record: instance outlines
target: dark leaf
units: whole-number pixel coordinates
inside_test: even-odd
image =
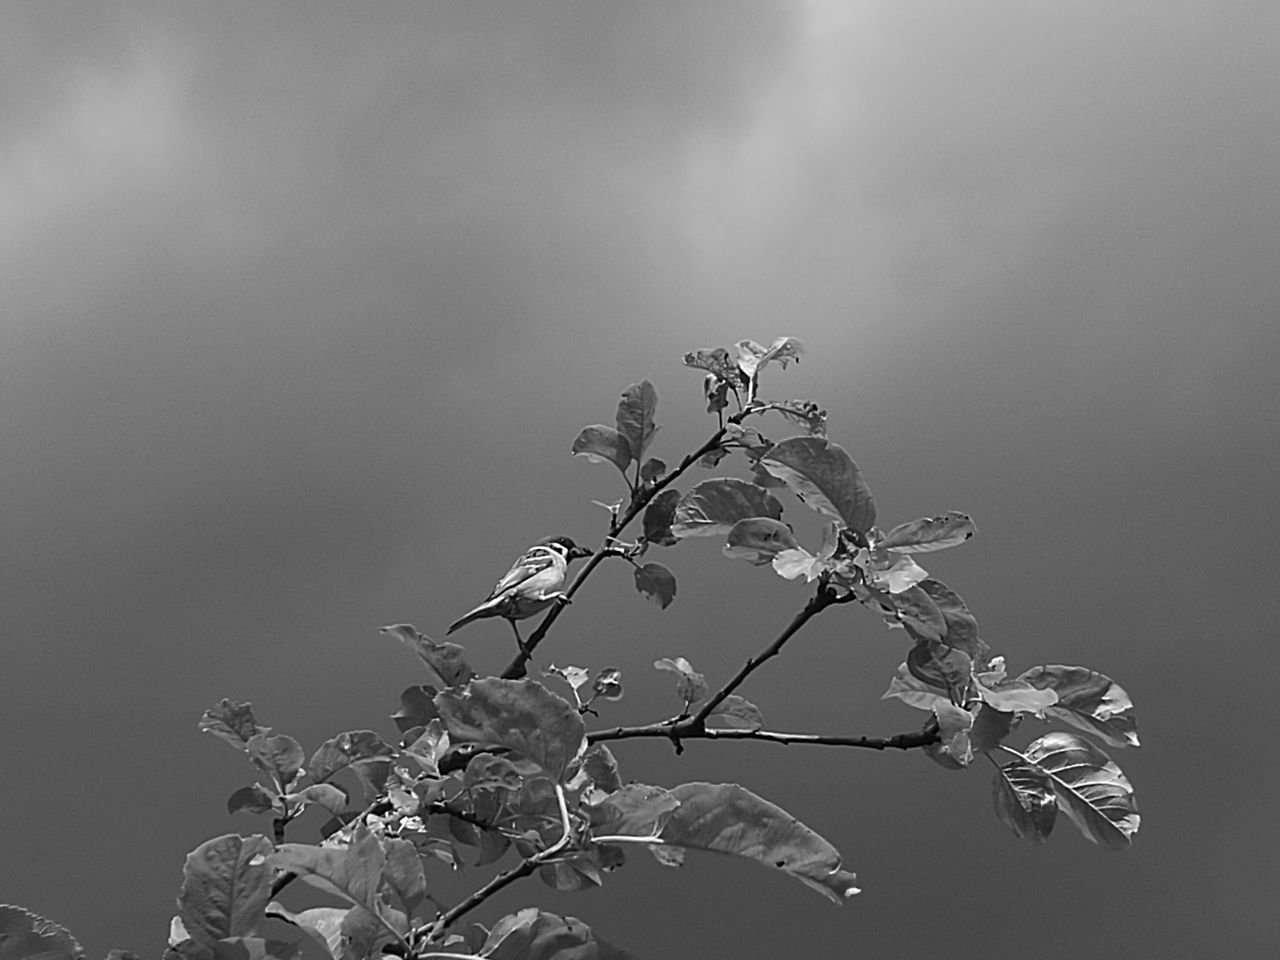
[[[622,393],[616,412],[617,432],[626,439],[633,460],[640,461],[658,427],[653,420],[657,401],[655,389],[650,381],[645,380],[630,386]]]
[[[831,844],[785,811],[736,784],[689,783],[675,787],[670,792],[680,803],[662,831],[662,839],[670,845],[720,852],[747,858],[785,871],[839,904],[859,891],[853,884],[856,875],[841,868],[841,856]]]
[[[745,389],[747,381],[737,362],[731,356],[726,348],[719,347],[712,349],[703,349],[684,354],[683,360],[684,365],[708,371],[720,380],[737,389]]]
[[[753,517],[736,522],[729,530],[726,545],[722,551],[730,558],[747,560],[755,565],[770,564],[782,551],[798,549],[798,544],[790,527],[779,520],[763,517]]]
[[[760,465],[770,473],[782,480],[801,501],[820,513],[843,522],[850,528],[864,535],[874,525],[876,512],[874,499],[861,473],[844,448],[823,438],[806,436],[787,439],[775,445],[760,461]]]
[[[667,473],[667,464],[662,460],[658,458],[649,458],[642,464],[640,472],[641,479],[647,481],[653,481],[659,479]]]
[[[581,753],[585,746],[585,731],[581,717],[575,707],[531,679],[509,680],[486,678],[472,681],[462,689],[442,691],[434,700],[453,742],[505,747],[536,763],[556,782],[562,781],[567,768]]]
[[[481,951],[481,955],[492,960],[636,960],[631,955],[603,941],[596,939],[589,928],[575,918],[541,912],[536,908],[529,908],[504,917],[495,924]]]
[[[677,673],[677,695],[689,705],[704,699],[710,690],[703,674],[695,671],[687,660],[682,657],[662,658],[653,663],[656,669]]]
[[[907,655],[907,667],[913,675],[927,684],[946,691],[953,703],[964,703],[972,675],[972,663],[967,654],[956,648],[936,643],[918,642]]]
[[[929,745],[936,748],[937,752],[949,758],[962,767],[968,765],[973,757],[973,747],[970,734],[974,724],[974,717],[972,713],[945,700],[939,700],[934,705],[933,709],[938,722],[938,743]]]
[[[679,806],[679,802],[664,788],[639,784],[629,784],[614,791],[599,804],[591,808],[592,833],[596,836],[623,836],[654,837],[658,836],[671,813]]]
[[[464,647],[452,642],[439,642],[419,632],[410,624],[400,624],[380,628],[380,632],[396,637],[417,654],[429,670],[428,683],[441,688],[460,685],[467,682],[475,676],[475,672],[466,661]]]
[[[592,462],[613,463],[625,477],[625,472],[632,458],[628,440],[614,428],[598,424],[583,428],[573,442],[571,448],[571,454],[584,456]]]
[[[414,915],[426,900],[427,893],[425,876],[421,859],[414,845],[409,840],[389,838],[384,841],[386,861],[383,871],[384,878],[400,900],[407,913]]]
[[[306,787],[294,794],[290,794],[288,800],[318,805],[336,816],[347,811],[349,807],[349,799],[346,793],[336,785],[329,783],[318,783]]]
[[[1057,802],[1048,773],[1037,765],[1016,760],[997,768],[993,782],[993,798],[996,815],[1019,838],[1038,844],[1042,844],[1052,831],[1057,816]]]
[[[677,585],[673,574],[665,565],[649,562],[634,568],[634,577],[637,590],[664,609],[670,604],[676,595]]]
[[[916,585],[931,597],[943,617],[946,627],[945,640],[949,645],[959,647],[967,653],[975,663],[986,666],[990,648],[980,639],[977,621],[961,597],[940,581],[933,578],[927,578]]]
[[[623,688],[621,680],[621,672],[618,668],[607,667],[598,672],[593,682],[593,692],[595,697],[610,701],[619,701],[623,695]]]
[[[984,703],[976,708],[976,714],[970,736],[974,750],[987,753],[1001,743],[1017,723],[1016,714],[998,709]]]
[[[728,392],[731,384],[713,374],[708,374],[704,379],[703,391],[707,404],[706,409],[708,413],[718,413],[724,410],[728,405]]]
[[[336,960],[345,960],[344,946],[342,939],[342,925],[351,908],[320,907],[304,910],[298,913],[293,913],[279,903],[273,901],[268,908],[268,916],[281,920],[296,927],[329,953]]]
[[[709,450],[698,459],[697,465],[705,469],[713,469],[731,452],[723,446],[718,446]]]
[[[897,593],[876,592],[873,598],[878,604],[882,612],[891,611],[892,619],[903,626],[911,637],[918,642],[938,641],[946,636],[947,628],[944,616],[927,592],[916,585]]]
[[[305,753],[301,745],[293,738],[285,735],[268,736],[256,735],[249,740],[246,747],[252,761],[259,769],[270,776],[277,778],[278,783],[286,789],[300,770],[305,759]]]
[[[349,847],[324,847],[292,843],[281,844],[266,860],[271,867],[293,873],[317,888],[371,910],[377,910],[378,892],[386,856],[380,841],[361,823],[356,826]]]
[[[264,736],[270,733],[271,728],[261,726],[256,722],[249,703],[238,702],[223,698],[217,705],[205,711],[199,724],[199,731],[213,734],[238,749],[245,750],[250,739],[255,736]]]
[[[236,937],[222,939],[213,944],[212,951],[213,960],[293,960],[300,951],[300,944],[277,940],[269,940],[259,937]]]
[[[1058,701],[1047,710],[1048,715],[1098,737],[1110,745],[1118,747],[1140,746],[1132,702],[1125,690],[1105,675],[1084,667],[1052,664],[1033,667],[1017,678],[1038,688],[1055,691]]]
[[[1128,847],[1140,824],[1132,787],[1120,768],[1101,750],[1088,741],[1069,733],[1053,732],[1032,743],[1026,750],[1026,758],[1049,773],[1059,806],[1080,831],[1090,840],[1110,849],[1123,849]]]
[[[83,960],[85,953],[82,947],[65,927],[16,905],[0,904],[0,960]]]
[[[754,703],[736,694],[730,694],[724,698],[706,718],[707,726],[738,729],[757,730],[763,728],[763,718],[760,710]]]
[[[283,813],[283,809],[276,794],[269,791],[259,784],[238,788],[227,800],[227,813],[235,813],[243,810],[257,814],[263,814],[271,812]]]
[[[432,700],[438,689],[422,685],[415,685],[405,689],[400,695],[401,707],[399,711],[391,716],[399,730],[403,733],[418,727],[424,726],[438,716]]]
[[[211,949],[217,941],[226,937],[255,936],[264,918],[264,910],[269,898],[272,873],[264,858],[272,852],[272,845],[266,837],[257,835],[246,838],[235,835],[227,835],[204,842],[187,856],[183,872],[184,878],[178,897],[178,915],[190,938]]]
[[[929,552],[957,545],[972,537],[976,532],[976,527],[970,517],[960,512],[951,511],[941,517],[923,518],[896,526],[876,544],[877,548],[904,553]]]
[[[609,793],[618,790],[622,785],[617,760],[604,743],[597,743],[590,746],[583,757],[583,767],[597,790]]]
[[[677,503],[681,500],[681,493],[673,488],[667,488],[658,493],[649,503],[643,515],[643,528],[645,540],[662,546],[670,546],[678,542],[678,538],[673,534],[671,528]]]
[[[677,537],[727,535],[734,524],[741,520],[758,517],[780,519],[783,510],[780,502],[766,490],[752,483],[735,478],[714,478],[701,482],[682,497],[676,506],[671,531]]]
[[[396,751],[371,731],[350,731],[341,734],[325,742],[313,754],[308,764],[308,772],[314,782],[323,782],[342,769],[351,769],[365,785],[376,790],[384,780],[391,759]]]

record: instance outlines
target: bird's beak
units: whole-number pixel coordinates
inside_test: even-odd
[[[589,548],[576,545],[569,551],[569,559],[584,558],[592,555],[594,551]]]

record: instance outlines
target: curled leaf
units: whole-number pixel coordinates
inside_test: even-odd
[[[943,549],[959,544],[972,537],[977,531],[972,519],[968,515],[955,511],[951,511],[942,516],[920,519],[895,526],[876,544],[877,548],[903,553],[928,552]]]
[[[769,362],[776,360],[784,369],[792,359],[798,362],[803,350],[801,343],[797,338],[784,336],[778,338],[767,348],[751,340],[739,341],[736,345],[738,353],[738,367],[748,378],[754,380],[759,370]]]
[[[456,686],[466,683],[477,674],[465,660],[465,649],[459,644],[447,641],[439,642],[421,633],[410,624],[397,624],[380,628],[380,632],[395,637],[416,653],[429,670],[428,682],[440,688]]]
[[[810,554],[801,547],[796,547],[780,551],[772,560],[772,567],[777,574],[788,580],[794,579],[802,575],[806,577],[806,582],[812,582],[831,566],[827,560]]]
[[[634,568],[634,579],[637,590],[646,597],[664,609],[673,601],[677,587],[674,575],[667,567],[659,563],[649,562]]]
[[[677,694],[687,705],[704,699],[710,690],[704,676],[693,669],[690,663],[683,656],[674,658],[662,658],[653,662],[656,669],[677,673]]]
[[[971,678],[972,663],[967,654],[957,648],[934,642],[917,642],[908,655],[907,665],[910,672],[925,683],[946,691],[953,704],[965,702]]]
[[[618,668],[608,667],[599,671],[593,682],[593,692],[595,696],[601,699],[612,701],[620,700],[623,695],[623,688],[621,678],[621,672]]]
[[[205,711],[199,724],[199,731],[211,733],[239,750],[246,750],[248,742],[255,736],[265,736],[270,734],[272,728],[262,726],[257,723],[249,703],[233,701],[225,698],[213,707]]]
[[[898,698],[914,708],[932,711],[936,703],[947,699],[936,687],[921,680],[910,672],[906,662],[900,664],[888,688],[880,699]]]
[[[1126,691],[1107,676],[1084,667],[1053,664],[1033,667],[1018,678],[1040,689],[1055,691],[1057,700],[1046,712],[1051,716],[1093,735],[1115,747],[1140,746],[1132,702]]]
[[[607,462],[612,463],[624,474],[632,459],[632,455],[629,440],[615,429],[601,424],[597,424],[583,428],[573,442],[571,448],[571,454],[583,456],[590,461],[602,463]]]
[[[970,732],[974,724],[974,717],[972,713],[945,700],[939,700],[934,705],[934,713],[938,720],[939,732],[938,751],[962,766],[967,766],[973,758],[973,750],[970,738]]]

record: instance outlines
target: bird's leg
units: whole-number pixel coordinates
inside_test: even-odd
[[[517,625],[517,621],[513,620],[509,620],[513,630],[519,650],[527,658],[531,656],[530,652],[524,642]]]
[[[570,598],[563,592],[558,592],[552,595],[552,599],[559,605],[563,607],[571,604],[572,602]]]

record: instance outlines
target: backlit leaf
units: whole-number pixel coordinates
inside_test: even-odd
[[[1057,815],[1057,802],[1048,773],[1037,765],[1016,760],[997,768],[993,782],[993,799],[996,815],[1019,838],[1038,844],[1043,843],[1052,831]]]
[[[783,870],[839,904],[860,891],[854,886],[855,874],[842,869],[840,853],[826,840],[776,805],[757,796],[738,784],[689,783],[675,787],[670,792],[680,803],[660,835],[667,844],[735,855]]]
[[[211,733],[238,749],[246,751],[249,740],[254,736],[270,734],[271,728],[262,726],[257,723],[249,703],[234,701],[224,698],[215,706],[205,711],[199,724],[199,731]]]
[[[671,529],[676,507],[682,496],[679,490],[669,487],[657,494],[649,503],[643,515],[643,530],[645,540],[662,546],[671,546],[679,541]]]
[[[505,747],[537,764],[555,781],[561,782],[568,766],[578,758],[585,747],[585,732],[582,719],[575,707],[532,679],[508,680],[491,677],[472,681],[464,687],[442,692],[434,699],[454,744],[465,743]]]
[[[726,546],[722,549],[725,555],[734,559],[745,559],[755,565],[769,564],[783,551],[797,548],[798,544],[789,526],[779,520],[763,517],[754,517],[738,521],[729,529]]]
[[[962,513],[951,511],[942,516],[923,518],[894,527],[876,544],[877,548],[906,553],[935,551],[956,545],[972,537],[976,532],[976,527],[970,517]]]
[[[714,727],[753,730],[761,729],[764,724],[761,712],[755,704],[736,694],[730,694],[724,698],[706,718],[707,726]]]
[[[564,681],[573,689],[577,690],[590,679],[590,673],[586,669],[572,665],[561,668],[553,664],[543,671],[543,676],[555,677]]]
[[[1018,679],[1040,688],[1057,692],[1057,702],[1047,710],[1048,715],[1096,736],[1115,747],[1140,746],[1132,702],[1125,690],[1105,675],[1084,667],[1052,664],[1037,666],[1025,671]]]
[[[781,503],[766,490],[752,483],[735,478],[714,478],[700,482],[681,498],[675,508],[671,531],[677,538],[727,535],[734,524],[743,519],[763,517],[779,520],[782,513]]]
[[[928,576],[927,572],[922,568],[909,556],[875,550],[871,556],[869,570],[872,586],[892,594],[900,594],[914,587]]]
[[[798,362],[804,348],[796,337],[779,337],[767,348],[751,340],[739,341],[736,345],[738,353],[738,368],[749,378],[754,378],[760,369],[769,362],[776,360],[784,369],[792,359]]]
[[[772,567],[776,573],[786,579],[791,580],[803,575],[807,582],[812,582],[830,567],[828,560],[810,554],[800,546],[780,551],[772,560]]]
[[[599,671],[593,682],[593,692],[595,696],[608,701],[616,701],[621,699],[623,695],[623,689],[620,669],[609,667]]]
[[[456,686],[467,682],[475,676],[475,672],[466,661],[464,648],[459,644],[447,641],[439,642],[419,632],[410,624],[399,624],[380,628],[380,632],[397,638],[416,653],[429,670],[428,683],[440,688]]]
[[[657,401],[655,389],[650,381],[645,380],[630,386],[622,393],[616,412],[617,431],[627,442],[632,460],[640,461],[658,427],[653,420]]]
[[[637,590],[647,598],[665,609],[673,600],[677,590],[676,580],[672,572],[662,564],[649,562],[634,568],[634,579]]]
[[[1101,750],[1083,738],[1065,732],[1052,732],[1031,744],[1025,752],[1028,760],[1038,765],[1049,774],[1059,806],[1085,837],[1109,849],[1123,849],[1128,847],[1140,824],[1132,786],[1118,766]]]
[[[272,852],[272,845],[266,837],[257,835],[246,838],[235,835],[227,835],[204,842],[187,856],[183,872],[183,881],[178,897],[178,915],[189,937],[198,943],[210,948],[223,937],[255,936],[264,919],[264,910],[269,898],[272,871],[263,858]]]
[[[656,669],[677,673],[677,695],[688,704],[700,701],[707,696],[709,688],[704,676],[693,669],[690,663],[683,656],[674,658],[662,658],[653,662]]]
[[[833,519],[841,520],[850,528],[865,535],[875,521],[875,501],[857,466],[842,446],[819,437],[804,436],[787,439],[773,446],[759,462],[760,466],[783,481],[796,496],[813,509]]]
[[[603,425],[597,424],[583,428],[571,444],[571,454],[583,456],[592,462],[613,463],[623,475],[632,460],[632,456],[628,440],[617,429]]]

